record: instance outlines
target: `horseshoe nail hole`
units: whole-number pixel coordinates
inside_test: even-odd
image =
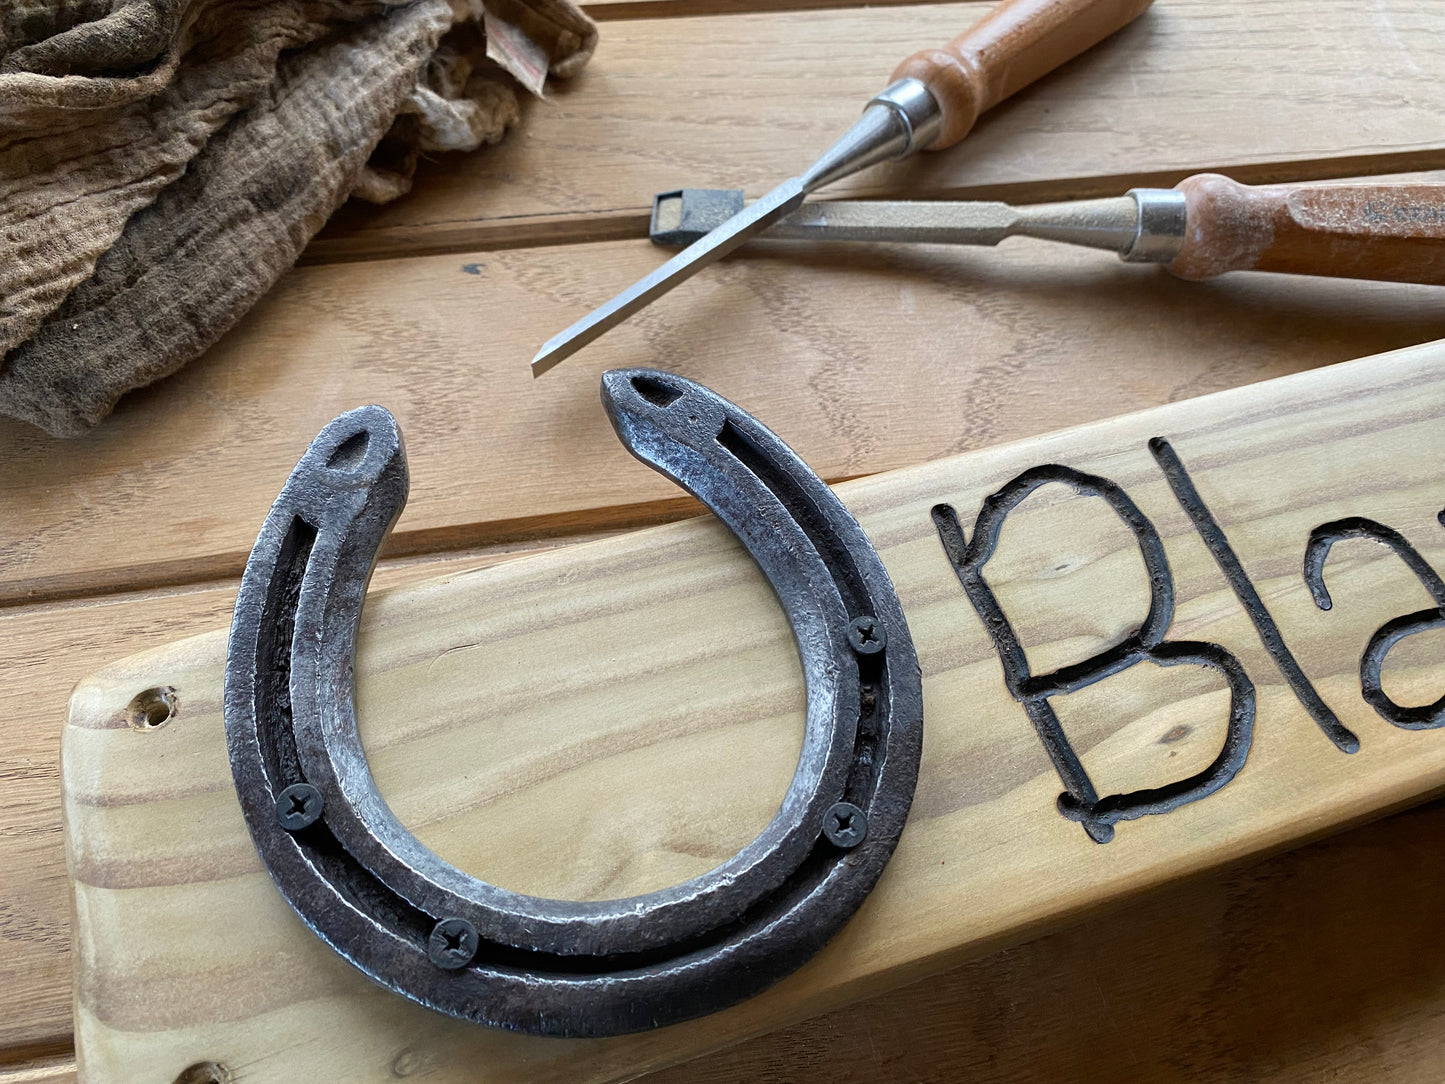
[[[192,1063],[174,1079],[174,1084],[230,1084],[233,1078],[229,1070],[222,1064],[212,1061]]]
[[[659,407],[666,407],[681,397],[682,391],[653,378],[642,376],[632,377],[632,383],[635,390],[651,403]]]
[[[361,463],[365,456],[369,442],[369,433],[365,430],[360,430],[346,439],[333,450],[326,464],[329,468],[342,471],[352,470]]]
[[[147,688],[132,699],[127,708],[130,725],[137,730],[153,730],[163,725],[178,712],[177,692],[173,686]]]

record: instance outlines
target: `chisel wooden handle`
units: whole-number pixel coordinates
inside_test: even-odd
[[[1190,177],[1176,186],[1186,197],[1186,236],[1178,255],[1166,267],[1184,279],[1204,279],[1227,271],[1252,269],[1304,274],[1445,285],[1445,184],[1284,184],[1250,187],[1213,173]]]
[[[1142,13],[1153,0],[1005,0],[978,22],[942,48],[923,50],[907,58],[894,72],[892,79],[916,78],[928,88],[942,109],[942,127],[928,149],[941,149],[955,144],[970,130],[980,114],[1118,30]]]

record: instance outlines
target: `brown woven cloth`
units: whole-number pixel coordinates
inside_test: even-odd
[[[569,0],[486,0],[385,0],[3,0],[0,4],[0,358],[0,411],[62,436],[80,434],[105,416],[123,393],[173,372],[209,346],[266,292],[335,209],[352,193],[379,202],[406,192],[418,151],[473,149],[498,139],[518,115],[513,78],[487,57],[484,24],[532,47],[552,75],[567,77],[584,65],[596,42],[595,25]]]

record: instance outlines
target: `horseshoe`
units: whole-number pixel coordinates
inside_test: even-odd
[[[234,613],[226,667],[224,711],[229,757],[248,829],[268,873],[303,921],[338,953],[377,982],[434,1010],[475,1022],[538,1034],[597,1037],[640,1031],[709,1013],[752,995],[799,967],[828,941],[862,904],[894,850],[912,799],[921,752],[922,706],[920,670],[900,605],[882,563],[861,528],[827,486],[776,436],[745,412],[699,384],[657,370],[629,369],[603,375],[602,402],[621,441],[635,456],[692,492],[737,536],[771,584],[791,623],[807,688],[806,733],[795,774],[773,820],[740,852],[701,877],[646,895],[594,903],[547,899],[507,891],[473,877],[427,850],[396,818],[375,785],[358,735],[353,700],[353,656],[365,591],[379,549],[405,504],[409,479],[400,431],[388,411],[373,405],[340,415],[312,442],[272,507],[247,564]]]

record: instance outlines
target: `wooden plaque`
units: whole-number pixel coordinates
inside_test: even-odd
[[[945,967],[1111,900],[1225,862],[1300,842],[1427,797],[1445,782],[1441,665],[1445,553],[1445,342],[1379,356],[838,486],[893,576],[923,665],[925,753],[913,811],[896,856],[861,912],[817,958],[769,991],[720,1014],[647,1034],[602,1041],[538,1039],[444,1019],[375,986],[327,950],[288,909],[253,852],[232,788],[220,713],[225,630],[136,655],[85,680],[75,692],[62,748],[67,850],[76,895],[76,1037],[83,1081],[567,1081],[623,1079]],[[649,891],[703,872],[735,852],[768,821],[791,776],[802,733],[802,679],[784,618],[763,579],[721,526],[697,519],[374,595],[367,604],[357,665],[361,731],[379,788],[424,843],[469,871],[514,890],[592,900]],[[1088,785],[1103,809],[1143,815],[1083,825],[1077,798]],[[997,545],[973,544],[985,508]]]

